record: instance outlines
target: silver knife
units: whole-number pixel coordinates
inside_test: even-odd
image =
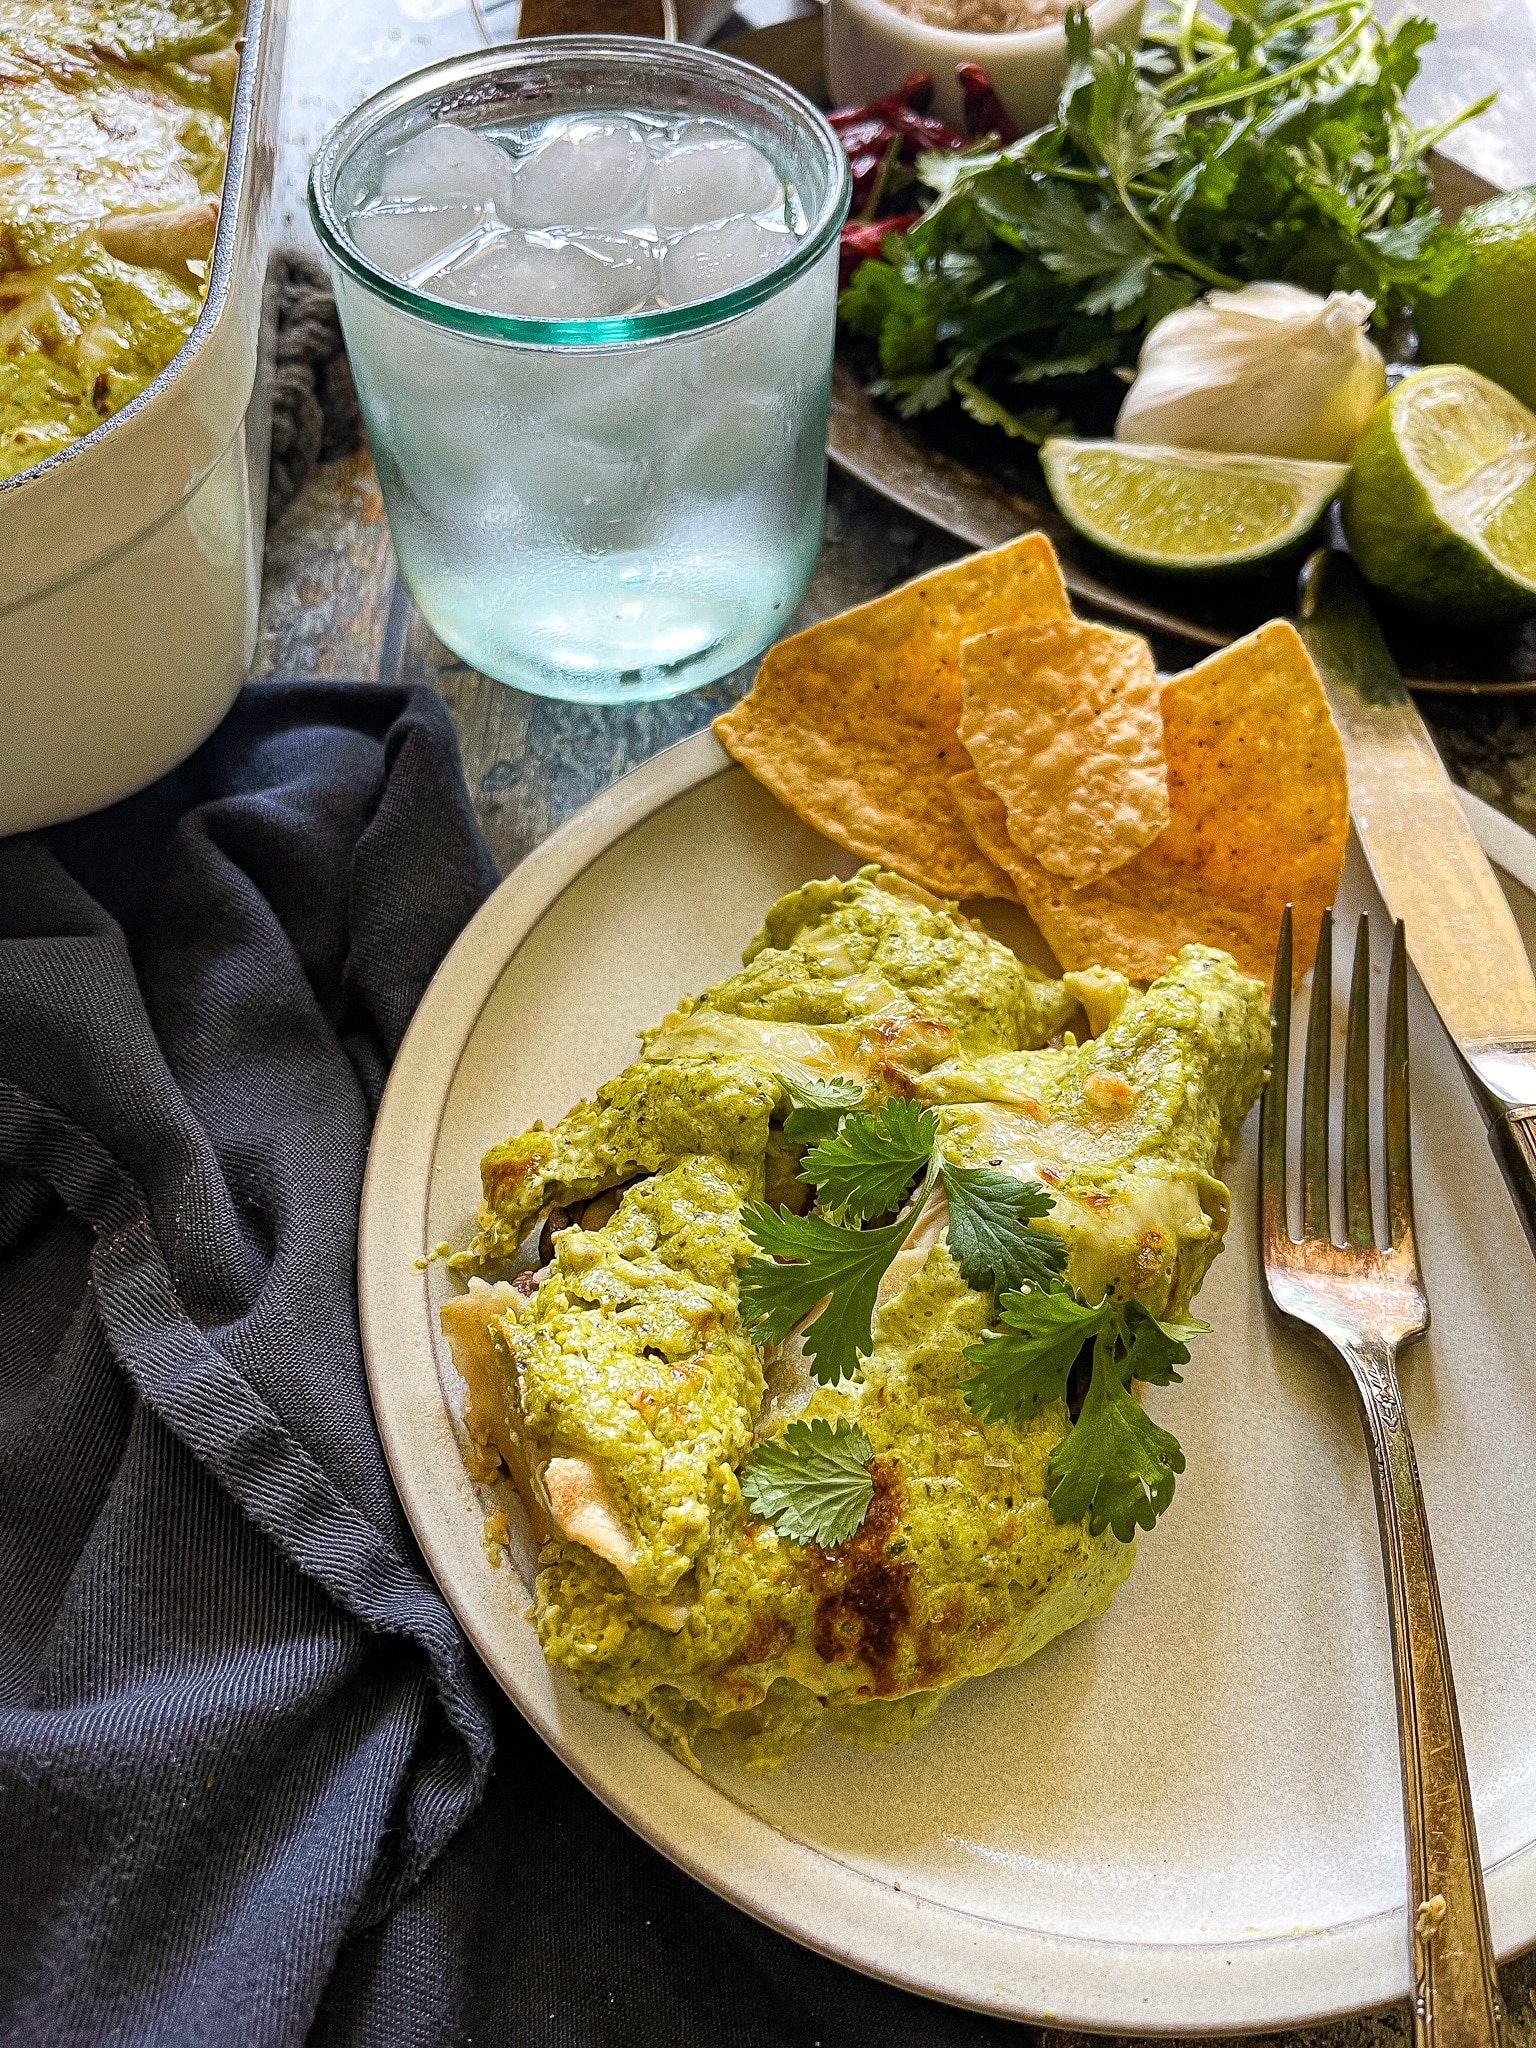
[[[1536,982],[1515,919],[1374,618],[1360,574],[1342,551],[1322,548],[1308,559],[1300,578],[1300,630],[1323,681],[1347,756],[1352,821],[1390,914],[1404,921],[1409,956],[1470,1073],[1500,1164],[1536,1250]]]

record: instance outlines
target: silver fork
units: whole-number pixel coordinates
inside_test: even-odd
[[[1286,1147],[1292,968],[1291,913],[1286,909],[1274,974],[1272,1072],[1261,1110],[1261,1240],[1268,1291],[1277,1311],[1345,1364],[1359,1398],[1371,1460],[1383,1554],[1396,1686],[1409,1883],[1408,1923],[1415,2042],[1424,2048],[1464,2048],[1499,2042],[1502,2010],[1441,1605],[1415,1455],[1395,1376],[1397,1351],[1424,1334],[1430,1320],[1415,1247],[1410,1150],[1406,957],[1403,924],[1396,925],[1390,965],[1385,1043],[1384,1114],[1388,1248],[1377,1246],[1373,1214],[1369,1105],[1370,957],[1368,918],[1360,918],[1352,978],[1344,1070],[1343,1160],[1344,1243],[1334,1242],[1330,1222],[1330,1077],[1332,1029],[1332,912],[1325,913],[1318,945],[1303,1076],[1300,1240],[1292,1238],[1289,1224]]]

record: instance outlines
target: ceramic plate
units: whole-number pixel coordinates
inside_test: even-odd
[[[925,1735],[885,1754],[846,1748],[826,1733],[777,1777],[746,1777],[715,1756],[697,1778],[622,1717],[588,1704],[540,1658],[517,1563],[493,1566],[481,1544],[482,1516],[507,1501],[469,1483],[454,1430],[459,1387],[435,1324],[449,1276],[413,1266],[428,1245],[469,1236],[483,1148],[538,1117],[550,1121],[632,1057],[637,1029],[734,965],[770,901],[804,879],[856,865],[780,807],[702,734],[613,785],[521,864],[468,927],[428,992],[399,1056],[378,1120],[361,1213],[360,1299],[373,1397],[393,1473],[431,1569],[490,1669],[555,1750],[617,1814],[681,1866],[752,1914],[841,1961],[930,1995],[1004,2015],[1136,2032],[1259,2029],[1320,2019],[1405,1995],[1404,1865],[1389,1651],[1371,1487],[1360,1430],[1342,1377],[1266,1312],[1254,1248],[1254,1117],[1228,1165],[1233,1227],[1198,1305],[1213,1325],[1181,1387],[1149,1390],[1148,1407],[1182,1438],[1189,1469],[1113,1607],[1018,1669],[962,1686]],[[1411,1016],[1419,1226],[1435,1328],[1405,1360],[1405,1388],[1438,1555],[1497,1948],[1506,1955],[1536,1940],[1536,1639],[1529,1624],[1536,1560],[1536,1386],[1528,1344],[1536,1272],[1448,1041],[1419,990]],[[1530,941],[1536,924],[1536,840],[1472,802]],[[1338,904],[1344,932],[1375,897],[1353,850]],[[998,935],[1043,958],[1022,913],[983,913]],[[1349,987],[1343,938],[1335,987]]]

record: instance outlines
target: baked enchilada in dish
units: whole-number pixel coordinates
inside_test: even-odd
[[[145,387],[180,348],[199,316],[217,223],[242,10],[226,0],[0,0],[0,481],[39,462],[110,417]]]

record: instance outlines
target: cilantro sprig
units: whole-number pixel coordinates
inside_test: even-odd
[[[934,1185],[942,1183],[949,1203],[948,1246],[969,1287],[997,1297],[997,1326],[964,1354],[977,1371],[961,1387],[968,1406],[986,1421],[1027,1422],[1051,1403],[1068,1399],[1074,1366],[1087,1348],[1092,1362],[1078,1417],[1050,1458],[1052,1513],[1063,1524],[1088,1518],[1093,1535],[1111,1527],[1123,1542],[1166,1510],[1186,1461],[1176,1438],[1151,1421],[1131,1392],[1132,1382],[1172,1384],[1189,1358],[1188,1341],[1208,1327],[1195,1319],[1157,1319],[1139,1303],[1107,1295],[1092,1304],[1064,1279],[1066,1247],[1060,1235],[1031,1227],[1054,1207],[1054,1197],[1037,1182],[951,1161],[941,1153],[936,1115],[908,1100],[888,1099],[865,1111],[856,1083],[785,1084],[793,1108],[784,1128],[808,1143],[800,1177],[815,1188],[820,1212],[801,1216],[757,1202],[742,1213],[756,1252],[740,1276],[740,1304],[745,1322],[759,1342],[780,1341],[800,1325],[813,1376],[824,1385],[853,1377],[870,1348],[879,1284],[909,1237]],[[747,1502],[795,1540],[842,1541],[860,1523],[870,1500],[867,1440],[849,1424],[797,1423],[753,1455],[741,1477]],[[899,1208],[894,1222],[869,1221]]]
[[[1021,1180],[987,1167],[965,1167],[946,1160],[940,1170],[950,1206],[949,1248],[968,1283],[980,1291],[1046,1287],[1064,1268],[1067,1246],[1058,1235],[1029,1229],[1027,1224],[1048,1214],[1055,1200],[1038,1182]]]
[[[824,1385],[855,1376],[859,1359],[871,1350],[873,1314],[880,1281],[914,1226],[912,1214],[875,1230],[838,1225],[814,1214],[802,1217],[757,1202],[743,1211],[743,1222],[759,1253],[744,1269],[739,1286],[742,1316],[758,1342],[780,1342],[825,1300],[804,1333],[804,1347],[814,1377]]]
[[[800,1178],[815,1186],[821,1208],[850,1222],[860,1223],[897,1207],[918,1175],[928,1167],[937,1144],[938,1126],[933,1112],[901,1098],[886,1098],[871,1112],[845,1117],[836,1133],[823,1138],[805,1157]]]
[[[758,1252],[740,1277],[742,1317],[760,1343],[780,1341],[809,1317],[803,1344],[814,1376],[824,1385],[852,1377],[871,1348],[873,1315],[880,1282],[909,1237],[936,1182],[942,1182],[949,1202],[949,1248],[968,1284],[981,1291],[1047,1283],[1061,1271],[1066,1251],[1058,1237],[1029,1228],[1053,1206],[1046,1189],[985,1167],[967,1168],[945,1158],[939,1148],[939,1126],[933,1112],[904,1099],[888,1098],[871,1110],[840,1108],[829,1083],[785,1085],[793,1106],[784,1128],[793,1137],[796,1118],[818,1135],[802,1161],[801,1178],[816,1189],[820,1213],[800,1216],[759,1203],[747,1206],[742,1221]],[[904,1206],[894,1222],[869,1227],[869,1220]]]
[[[831,1547],[847,1540],[862,1525],[875,1491],[867,1465],[874,1454],[868,1438],[854,1424],[815,1419],[790,1421],[783,1436],[760,1443],[740,1472],[741,1489],[748,1506],[788,1539]]]
[[[1200,0],[1150,6],[1140,50],[1094,45],[1085,10],[1070,8],[1064,22],[1070,62],[1054,121],[1002,149],[924,155],[918,173],[936,196],[918,220],[857,269],[840,305],[844,324],[878,345],[880,375],[873,388],[910,416],[957,400],[976,421],[1027,441],[1072,428],[1052,407],[1030,402],[1100,372],[1134,364],[1144,335],[1166,314],[1213,286],[1233,290],[1249,279],[1282,279],[1316,292],[1359,289],[1374,298],[1378,323],[1455,282],[1467,255],[1439,218],[1426,157],[1449,130],[1486,107],[1492,94],[1438,124],[1418,126],[1405,97],[1435,24],[1413,15],[1385,27],[1366,0],[1327,10],[1303,0],[1247,0],[1219,11]]]
[[[784,1123],[785,1134],[794,1141],[811,1145],[834,1135],[843,1117],[861,1104],[864,1092],[859,1083],[840,1078],[797,1080],[781,1075],[780,1080],[790,1100],[791,1110]]]
[[[1066,1398],[1070,1374],[1085,1345],[1092,1345],[1091,1374],[1077,1422],[1050,1458],[1052,1516],[1063,1524],[1089,1517],[1093,1535],[1111,1527],[1120,1540],[1129,1541],[1137,1525],[1148,1530],[1172,1500],[1176,1477],[1186,1466],[1178,1440],[1150,1420],[1130,1391],[1132,1380],[1168,1385],[1181,1379],[1176,1367],[1189,1361],[1188,1339],[1208,1329],[1201,1321],[1156,1319],[1140,1304],[1106,1296],[1095,1305],[1057,1278],[1050,1286],[1006,1294],[999,1301],[999,1328],[964,1354],[980,1370],[961,1387],[969,1406],[986,1420],[1027,1421],[1049,1404]]]

